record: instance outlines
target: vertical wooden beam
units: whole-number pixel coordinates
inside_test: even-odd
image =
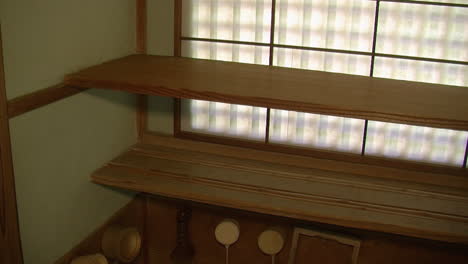
[[[174,116],[173,129],[173,135],[177,137],[178,136],[180,136],[181,132],[181,99],[177,98],[174,98],[173,102],[174,106],[173,111]]]
[[[147,5],[146,0],[136,0],[136,52],[139,54],[146,54],[147,50]]]
[[[181,46],[182,16],[182,0],[175,0],[174,3],[174,56],[181,56]]]
[[[181,55],[182,20],[182,0],[175,0],[174,3],[174,56],[180,57]],[[173,116],[174,114],[173,123],[173,132],[174,136],[178,136],[181,132],[181,99],[177,98],[174,98],[174,107]]]
[[[171,256],[173,263],[178,264],[188,264],[193,262],[194,249],[189,237],[190,237],[188,228],[192,210],[190,205],[185,205],[178,209],[177,218],[177,241],[176,248],[172,251]],[[182,0],[175,0],[174,3],[174,56],[181,57],[182,20]],[[174,136],[178,136],[181,132],[181,98],[174,98],[173,126],[173,132]]]
[[[147,54],[147,4],[146,0],[136,0],[136,53],[141,54]],[[140,141],[143,135],[147,130],[148,114],[148,95],[138,95],[137,100],[137,114],[136,121],[138,138]]]
[[[142,248],[144,256],[145,263],[150,263],[150,237],[150,226],[149,222],[150,202],[149,198],[150,199],[148,194],[144,194],[143,193],[142,198],[144,198],[144,206],[143,210],[144,214],[143,229],[144,232],[143,237],[143,246]],[[154,223],[150,223],[153,224],[154,226]]]
[[[146,95],[137,95],[137,116],[136,118],[138,138],[140,140],[146,132],[147,130],[148,124],[147,126],[148,120],[148,110],[147,112],[148,106],[148,96]]]
[[[182,0],[175,0],[174,5],[174,56],[181,57],[181,52],[182,16]],[[175,97],[174,102],[174,124],[173,133],[176,137],[181,131],[181,99]]]
[[[16,197],[14,176],[12,159],[10,135],[6,93],[3,59],[2,32],[0,27],[0,189],[0,263],[22,264],[23,263],[18,221]]]

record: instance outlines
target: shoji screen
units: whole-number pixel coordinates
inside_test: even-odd
[[[468,86],[468,4],[464,1],[405,1],[321,0],[184,0],[182,8],[182,56],[196,58],[249,63],[377,77],[463,86]],[[237,138],[244,140],[298,147],[421,161],[457,166],[465,166],[466,160],[467,132],[314,114],[195,100],[182,100],[181,127],[183,131]]]

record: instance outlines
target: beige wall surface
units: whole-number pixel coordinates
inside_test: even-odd
[[[159,133],[169,135],[173,135],[173,115],[174,99],[171,97],[153,96],[149,96],[148,111],[148,130]]]
[[[135,46],[135,6],[133,0],[82,0],[78,1],[68,0],[0,0],[0,18],[2,24],[6,81],[8,98],[13,98],[60,82],[65,74],[111,59],[133,53]]]
[[[109,91],[90,90],[14,118],[10,122],[21,238],[25,263],[50,264],[70,249],[130,200],[132,194],[114,190],[90,183],[89,174],[136,141],[134,95]],[[133,53],[135,45],[134,37],[135,17],[134,0],[83,0],[79,1],[65,0],[0,0],[0,19],[2,27],[7,94],[9,99],[48,87],[61,81],[65,74],[104,61]]]
[[[154,55],[173,56],[174,22],[174,0],[148,0],[148,53]],[[148,129],[155,132],[166,134],[173,134],[173,99],[169,97],[153,97],[155,96],[149,98],[148,125]]]

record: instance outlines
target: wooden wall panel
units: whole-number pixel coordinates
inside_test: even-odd
[[[332,264],[352,264],[351,260],[352,260],[353,247],[350,245],[345,245],[332,240],[315,237],[300,236],[296,253],[296,261],[292,264],[307,264],[311,263]]]
[[[176,216],[179,205],[175,202],[164,199],[150,197],[148,201],[148,227],[147,231],[148,243],[148,263],[170,263],[170,255],[175,246],[176,240]],[[190,226],[190,235],[195,251],[195,255],[193,264],[224,263],[225,259],[225,248],[215,240],[214,231],[217,224],[227,217],[232,217],[233,215],[226,213],[232,211],[227,209],[213,210],[214,207],[206,206],[208,207],[193,208]],[[257,236],[269,226],[278,224],[278,220],[272,219],[247,213],[251,217],[233,217],[239,221],[241,231],[239,241],[230,247],[230,263],[247,263],[270,264],[272,259],[269,256],[265,255],[257,248]],[[284,249],[277,258],[277,263],[287,263],[287,259],[289,254],[290,240],[292,229],[289,225],[283,224],[287,231],[287,242]]]
[[[416,240],[397,237],[382,238],[374,237],[370,237],[363,240],[360,251],[359,264],[373,264],[377,263],[382,264],[415,264],[419,263],[430,264],[457,264],[468,263],[468,247],[445,243],[438,243],[431,241]]]
[[[358,260],[358,264],[416,264],[420,263],[429,264],[449,263],[454,264],[468,264],[468,246],[464,245],[437,242],[400,236],[308,222],[299,221],[292,219],[267,215],[176,200],[155,196],[146,196],[140,195],[118,212],[107,222],[73,249],[58,260],[54,264],[68,264],[71,259],[76,256],[95,253],[100,251],[100,238],[105,228],[110,225],[117,224],[128,226],[136,226],[143,234],[142,251],[133,264],[144,264],[148,263],[173,264],[170,256],[176,244],[177,212],[183,205],[192,207],[192,215],[189,228],[190,238],[195,250],[193,264],[219,264],[225,262],[225,248],[215,240],[214,231],[217,224],[225,218],[232,218],[238,221],[240,226],[240,238],[230,249],[230,264],[271,264],[271,257],[263,254],[258,248],[257,239],[261,232],[272,226],[277,226],[285,230],[285,246],[276,258],[276,264],[288,264],[293,228],[297,226],[322,231],[330,231],[336,234],[350,235],[361,240],[361,245]],[[334,264],[344,264],[351,263],[352,247],[327,239],[301,236],[297,247],[295,264],[315,263]]]
[[[224,263],[225,250],[223,246],[217,243],[214,236],[214,228],[223,218],[234,218],[239,222],[241,231],[239,241],[230,248],[230,264],[250,263],[267,264],[271,263],[271,258],[261,253],[257,245],[257,236],[268,227],[274,225],[282,227],[286,230],[286,242],[285,246],[276,259],[276,264],[288,264],[292,233],[294,226],[308,227],[316,230],[329,231],[346,235],[352,235],[362,240],[358,263],[363,264],[388,264],[392,263],[405,264],[425,263],[430,264],[442,263],[461,264],[468,263],[468,247],[466,246],[405,237],[353,229],[347,229],[335,226],[312,223],[301,222],[291,219],[252,213],[231,209],[191,203],[193,209],[190,225],[190,237],[195,249],[194,264],[215,264]],[[148,196],[147,207],[147,244],[148,250],[147,263],[171,263],[170,255],[176,243],[176,214],[181,202],[155,196]],[[322,263],[337,264],[347,263],[352,249],[329,240],[325,241],[315,238],[302,239],[298,246],[296,263],[308,263],[312,260],[318,260]]]
[[[147,239],[147,263],[171,263],[170,259],[170,255],[176,244],[176,224],[177,206],[172,203],[163,202],[159,200],[148,198],[147,205],[147,231],[146,235]]]

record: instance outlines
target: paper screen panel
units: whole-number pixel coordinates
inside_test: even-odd
[[[182,41],[181,54],[184,57],[203,59],[207,59],[238,62],[255,64],[268,65],[269,61],[269,51],[268,47],[222,43],[199,41]]]
[[[371,52],[376,2],[356,0],[341,1],[337,0],[277,0],[274,44]],[[467,27],[468,23],[466,8],[387,2],[381,1],[376,45],[376,52],[398,55],[467,61],[468,37]],[[266,43],[270,42],[271,1],[237,0],[210,1],[206,0],[183,1],[183,36],[187,37],[247,41]],[[365,154],[379,156],[461,166],[463,162],[468,132],[457,131],[369,121],[368,126]],[[269,141],[274,143],[355,153],[361,153],[365,120],[272,109],[270,114]],[[181,130],[223,136],[262,141],[266,135],[266,109],[262,108],[196,100],[182,100]],[[376,55],[373,76],[378,77],[453,85],[468,86],[468,66],[462,64],[391,58]],[[369,76],[371,68],[371,56],[327,51],[302,50],[292,47],[275,47],[273,51],[273,66],[279,66]],[[193,40],[182,40],[182,56],[187,57],[269,65],[269,47]],[[461,3],[465,1],[427,1],[432,2]]]
[[[182,100],[182,130],[186,131],[240,138],[263,141],[265,137],[266,119],[266,108],[248,106],[198,100]]]
[[[182,100],[182,111],[181,130],[223,136],[260,140],[264,140],[265,136],[266,122],[266,108],[255,107],[198,100]],[[182,41],[182,56],[194,58],[218,60],[260,64],[268,65],[269,52],[268,48],[255,46],[232,44],[197,41]]]
[[[374,69],[374,76],[379,77],[404,80],[453,85],[462,86],[468,86],[468,66],[464,65],[421,61],[376,57]]]
[[[468,1],[466,0],[423,0],[426,2],[442,3],[455,4],[463,4],[468,5]],[[414,0],[416,1],[418,0]]]
[[[350,50],[367,51],[371,52],[376,3],[371,1],[353,0],[340,1],[338,0],[316,0],[312,1],[294,0],[277,0],[275,31],[275,43],[289,45],[313,47]]]
[[[390,123],[374,121],[369,121],[367,133],[365,153],[371,155],[436,163],[458,166],[461,166],[463,163],[468,135],[468,132],[444,129]]]
[[[382,53],[422,57],[451,60],[468,61],[468,13],[466,8],[450,7],[431,5],[385,2],[381,2],[378,27],[377,44],[376,52]]]
[[[341,151],[345,152],[360,153],[362,148],[363,135],[365,120],[324,115],[313,114],[291,111],[271,109],[270,120],[270,142],[275,143],[289,144],[315,148],[327,149]]]
[[[273,62],[274,66],[288,67],[331,72],[359,75],[369,75],[370,70],[371,56],[327,52],[280,48],[275,48],[274,51],[275,56]]]
[[[188,37],[218,39],[229,40],[257,42],[270,42],[271,9],[272,5],[271,0],[184,0],[182,11],[183,18],[182,29],[182,36]]]

